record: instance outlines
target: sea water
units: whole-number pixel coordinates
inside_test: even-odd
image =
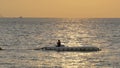
[[[4,49],[5,50],[0,50],[0,68],[120,68],[120,18],[0,18],[0,47]],[[88,45],[98,47],[102,50],[101,51],[95,52],[61,52],[51,51],[33,50],[36,48],[40,48],[48,46],[55,46],[57,41],[57,40],[61,40],[62,44],[63,44],[70,47],[74,46],[81,46]]]

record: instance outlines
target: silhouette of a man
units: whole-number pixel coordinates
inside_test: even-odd
[[[62,41],[58,40],[57,45],[57,47],[60,47],[61,46],[61,42]]]

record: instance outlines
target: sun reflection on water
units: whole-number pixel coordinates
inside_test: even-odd
[[[100,61],[96,58],[94,58],[92,57],[96,55],[94,54],[98,55],[95,53],[96,54],[92,53],[88,53],[76,52],[56,52],[52,51],[54,52],[44,52],[43,56],[42,54],[40,55],[38,54],[39,57],[42,57],[38,59],[41,61],[38,61],[38,66],[41,67],[48,67],[55,68],[53,67],[62,68],[78,68],[80,67],[85,68],[83,67],[88,68],[90,67],[91,68],[95,68],[95,66],[94,61],[95,63]],[[89,60],[92,59],[91,61]]]
[[[0,22],[0,47],[6,50],[0,50],[0,64],[1,68],[120,68],[120,51],[119,47],[120,43],[120,19],[72,19],[36,19],[30,18],[32,19],[23,18],[22,21],[18,21],[18,19],[6,19]],[[80,46],[91,45],[97,47],[98,47],[103,50],[97,52],[64,52],[50,51],[34,50],[34,48],[39,48],[49,46],[55,46],[58,39],[60,39],[63,45],[71,47],[74,46]]]
[[[85,20],[85,21],[67,19],[63,21],[59,21],[59,22],[55,24],[57,25],[52,26],[52,28],[55,28],[55,30],[52,30],[52,32],[49,31],[43,35],[43,37],[44,38],[40,38],[38,37],[42,37],[42,36],[38,36],[35,38],[41,39],[48,39],[43,41],[48,41],[49,43],[53,42],[52,44],[49,45],[52,45],[54,42],[56,45],[55,40],[56,42],[59,38],[60,39],[63,45],[64,44],[66,46],[72,47],[73,46],[80,46],[89,45],[96,46],[96,47],[102,44],[104,44],[106,39],[101,39],[101,36],[99,39],[98,36],[99,32],[97,32],[98,30],[93,28],[93,26],[89,25],[89,21]],[[45,68],[43,67],[59,68],[96,68],[97,63],[99,65],[100,62],[103,62],[103,60],[98,59],[100,58],[102,58],[98,56],[102,54],[102,52],[93,52],[91,53],[87,52],[89,53],[77,52],[49,52],[45,51],[47,52],[40,52],[42,53],[40,56],[38,52],[38,57],[40,57],[40,58],[37,64],[39,64],[37,65],[41,67]],[[50,29],[51,31],[51,27],[48,30]],[[47,40],[50,39],[50,41]],[[49,32],[49,36],[48,34]]]

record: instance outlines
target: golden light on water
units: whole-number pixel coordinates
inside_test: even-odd
[[[48,52],[50,53],[45,52],[44,51],[42,56],[42,54],[39,54],[43,52],[40,52],[38,55],[38,57],[41,57],[38,62],[32,63],[36,66],[41,67],[55,67],[70,68],[76,68],[81,67],[84,68],[82,67],[88,68],[86,67],[97,68],[94,66],[97,62],[101,61],[95,58],[92,57],[95,56],[96,54],[96,56],[100,54],[98,53],[99,54],[95,53],[89,53],[75,52],[56,52],[52,51],[54,52]]]
[[[87,19],[83,24],[83,20],[82,23],[80,18],[80,20],[66,19],[67,20],[63,19],[65,20],[54,22],[49,23],[53,25],[54,23],[57,24],[49,28],[44,30],[48,30],[41,35],[40,34],[34,35],[33,34],[32,38],[37,41],[44,42],[43,44],[39,44],[40,47],[52,46],[56,45],[57,40],[60,39],[63,45],[64,44],[66,46],[72,47],[77,46],[85,46],[87,44],[91,46],[93,46],[97,47],[101,45],[101,44],[105,45],[105,43],[103,43],[107,40],[105,39],[97,38],[97,35],[99,30],[95,29],[92,30],[91,24],[89,25],[88,26],[89,20]],[[80,68],[78,67],[85,68],[95,68],[101,64],[101,62],[104,63],[104,59],[101,59],[101,55],[107,54],[102,52],[105,50],[103,48],[103,51],[97,52],[65,52],[49,51],[36,51],[37,53],[35,54],[38,59],[35,59],[36,61],[31,60],[30,63],[34,65],[32,66],[43,67],[51,67],[55,68],[53,67],[70,68]],[[42,28],[47,25],[44,25],[39,28]],[[94,26],[93,23],[92,26]],[[108,51],[107,49],[106,53]],[[47,22],[46,24],[48,24]]]

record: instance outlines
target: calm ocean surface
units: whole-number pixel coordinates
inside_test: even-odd
[[[120,68],[120,18],[94,18],[78,19],[74,19],[68,18],[70,19],[54,18],[0,18],[0,47],[4,49],[0,51],[0,68]],[[89,45],[101,48],[102,50],[103,51],[95,52],[86,52],[88,53],[82,52],[62,52],[50,51],[34,50],[35,48],[39,48],[47,46],[54,46],[56,43],[59,38],[63,44],[67,46],[80,46]]]

